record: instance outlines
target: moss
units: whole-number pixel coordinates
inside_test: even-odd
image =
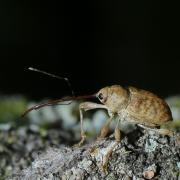
[[[176,121],[169,122],[162,125],[161,128],[169,129],[176,130],[180,130],[180,120],[176,120]]]
[[[25,98],[21,97],[11,97],[9,98],[5,97],[1,97],[0,104],[0,123],[10,121],[20,117],[22,113],[26,110],[27,104],[27,102]]]

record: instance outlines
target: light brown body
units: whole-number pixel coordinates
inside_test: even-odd
[[[120,121],[127,121],[131,123],[137,124],[137,125],[149,130],[150,129],[158,132],[162,134],[167,134],[169,135],[173,133],[165,129],[160,129],[154,128],[160,126],[172,121],[172,117],[171,112],[166,102],[154,94],[150,92],[132,87],[124,88],[118,85],[114,85],[103,88],[97,93],[93,95],[79,96],[68,97],[56,100],[51,101],[34,106],[24,112],[23,116],[33,110],[36,110],[43,107],[53,105],[58,105],[64,102],[68,102],[72,100],[77,100],[85,98],[90,98],[95,97],[100,100],[101,104],[90,102],[84,102],[80,104],[79,108],[80,112],[81,130],[81,140],[79,144],[80,145],[83,143],[86,137],[85,133],[83,129],[83,110],[86,111],[93,109],[99,108],[106,109],[110,117],[109,119],[102,128],[99,138],[103,138],[107,135],[109,128],[110,123],[115,116],[119,116],[115,130],[115,138],[118,143],[121,138],[120,130],[119,129]],[[39,70],[34,69],[38,72]]]
[[[129,87],[131,94],[130,92],[131,99],[130,103],[127,108],[127,111],[135,118],[137,118],[139,123],[141,122],[148,126],[158,126],[168,121],[172,121],[172,115],[170,110],[168,106],[165,101],[161,99],[152,93],[143,90],[139,90]]]
[[[85,111],[97,108],[102,108],[107,109],[110,118],[101,130],[100,138],[104,138],[108,132],[109,126],[114,116],[118,115],[119,119],[117,125],[115,129],[115,137],[116,141],[120,141],[119,121],[126,121],[134,123],[142,127],[146,128],[152,128],[157,127],[172,120],[171,112],[166,102],[154,94],[150,92],[132,87],[124,88],[118,85],[115,85],[103,88],[96,94],[96,95],[102,104],[98,104],[90,102],[85,102],[80,105],[81,130],[81,138],[80,144],[84,143],[85,138],[85,134],[83,130],[83,121],[82,110],[86,110]],[[163,129],[161,130],[157,129],[158,133],[167,134],[170,132]]]
[[[84,141],[86,137],[83,128],[83,115],[82,111],[85,110],[85,111],[98,108],[103,108],[107,110],[109,114],[110,118],[101,130],[100,138],[105,137],[108,131],[111,122],[114,116],[118,115],[119,119],[115,129],[115,137],[116,141],[120,141],[120,137],[119,122],[122,121],[126,121],[134,123],[138,125],[147,129],[155,127],[160,126],[172,120],[171,112],[168,106],[165,101],[158,97],[154,94],[150,92],[132,87],[124,88],[118,85],[115,85],[103,88],[97,93],[95,95],[81,96],[74,96],[74,92],[71,88],[71,85],[68,78],[64,78],[48,73],[44,71],[30,67],[27,69],[37,72],[56,78],[65,80],[70,88],[72,92],[73,97],[68,97],[56,100],[49,101],[49,102],[36,105],[24,112],[22,116],[24,116],[28,113],[33,110],[37,110],[38,109],[46,106],[57,105],[65,101],[77,100],[83,98],[91,98],[95,96],[100,100],[102,104],[100,104],[89,102],[85,102],[79,105],[80,112],[81,130],[81,140],[79,144],[80,146]],[[170,134],[169,130],[155,130],[164,134]]]

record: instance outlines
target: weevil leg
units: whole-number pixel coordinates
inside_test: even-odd
[[[144,126],[145,125],[138,124],[138,126],[143,128],[147,130],[156,132],[162,135],[174,136],[173,135],[173,131],[166,129],[157,129]]]
[[[162,135],[174,136],[172,135],[174,135],[173,131],[166,129],[157,129],[157,132]]]
[[[82,110],[84,109],[80,108],[79,109],[80,115],[80,119],[81,133],[81,139],[79,143],[77,144],[80,146],[83,144],[86,138],[86,135],[84,131],[83,124],[83,114]]]
[[[108,167],[108,163],[111,156],[113,152],[113,151],[118,144],[118,142],[116,142],[113,144],[114,145],[110,147],[110,148],[104,156],[103,158],[102,167],[103,173],[104,171],[107,175],[108,170],[107,172]]]
[[[121,134],[119,126],[120,124],[120,120],[119,118],[115,128],[114,133],[115,140],[116,142],[114,144],[108,151],[104,158],[103,169],[104,172],[107,172],[107,167],[109,159],[113,152],[113,151],[117,145],[118,145],[121,140]]]
[[[101,139],[105,138],[109,131],[109,127],[112,121],[113,117],[112,115],[108,120],[103,126],[101,129],[100,134],[97,139],[99,139],[97,140]]]
[[[104,105],[90,102],[83,102],[85,103],[81,103],[79,106],[80,117],[81,131],[81,139],[79,143],[78,142],[78,146],[81,146],[84,142],[86,138],[86,136],[83,125],[83,110],[86,111],[99,108],[103,109],[107,109],[108,108]]]
[[[119,118],[115,128],[114,134],[116,142],[120,142],[121,140],[121,134],[119,126],[120,122],[120,120]]]
[[[108,163],[111,156],[116,147],[116,146],[120,143],[116,141],[113,145],[105,155],[103,158],[103,162],[102,167],[103,173],[104,171],[107,175],[108,171]],[[122,154],[122,156],[131,152],[132,151],[123,151],[125,152],[122,152],[121,156]]]

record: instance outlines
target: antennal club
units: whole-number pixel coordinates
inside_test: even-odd
[[[32,67],[29,67],[28,70],[33,71],[47,75],[51,77],[56,78],[61,80],[65,80],[71,91],[73,97],[74,95],[75,97],[75,94],[72,88],[72,86],[68,78],[66,77],[62,77],[49,73],[45,71],[40,70]]]

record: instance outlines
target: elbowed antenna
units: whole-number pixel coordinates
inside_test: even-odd
[[[73,97],[74,95],[75,97],[75,94],[72,88],[72,86],[68,78],[66,77],[62,77],[49,73],[45,71],[41,70],[31,67],[29,67],[28,70],[33,71],[47,75],[51,77],[53,77],[61,80],[65,80],[71,91]]]
[[[51,100],[47,102],[43,103],[33,106],[25,111],[22,115],[23,118],[25,115],[33,110],[36,110],[46,106],[61,105],[67,105],[71,103],[73,99],[74,100],[87,99],[96,97],[96,94],[90,95],[79,96],[75,96],[75,94],[72,88],[70,81],[66,77],[62,77],[49,73],[45,71],[40,70],[35,68],[29,67],[28,69],[32,71],[38,72],[44,74],[61,80],[65,80],[67,83],[71,91],[72,95],[72,97],[66,97],[59,99],[55,100]],[[64,104],[61,102],[66,102],[69,101],[68,103],[64,103]]]

